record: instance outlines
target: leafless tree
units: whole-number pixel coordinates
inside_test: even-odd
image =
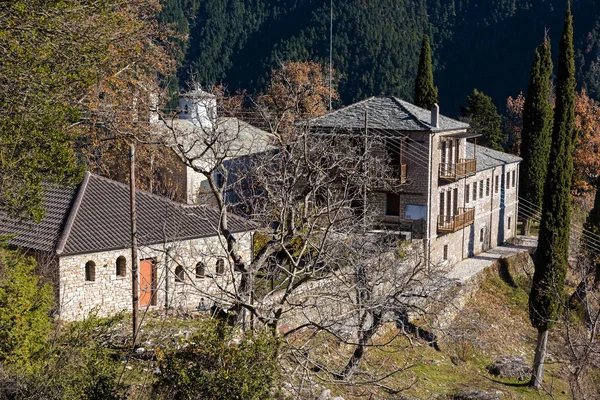
[[[413,333],[414,325],[408,323],[408,315],[426,315],[431,303],[441,300],[439,295],[449,283],[442,266],[426,264],[422,244],[416,240],[412,245],[400,244],[398,232],[387,231],[380,223],[376,205],[369,200],[377,190],[397,190],[400,183],[392,179],[384,144],[390,138],[373,135],[352,135],[344,131],[314,132],[307,123],[295,121],[281,135],[277,130],[266,134],[236,119],[220,116],[210,110],[215,107],[215,99],[210,99],[204,106],[208,111],[204,118],[193,123],[172,119],[162,120],[166,131],[162,140],[173,149],[184,164],[203,178],[202,188],[221,213],[217,230],[229,257],[232,286],[221,286],[218,295],[208,289],[204,294],[207,300],[225,302],[241,324],[265,324],[276,334],[281,334],[290,345],[287,360],[297,360],[287,367],[303,376],[306,371],[317,372],[318,377],[340,383],[353,380],[365,385],[385,386],[384,376],[358,374],[359,365],[383,326],[394,321],[401,328],[396,334]],[[237,245],[239,240],[230,224],[231,213],[246,215],[257,223],[258,229],[254,239],[254,256],[250,262],[245,261]],[[333,341],[348,345],[351,351],[344,355],[346,362],[326,365],[317,348],[315,338],[323,335]],[[268,112],[259,108],[252,116],[264,116]],[[386,388],[393,392],[400,388]]]

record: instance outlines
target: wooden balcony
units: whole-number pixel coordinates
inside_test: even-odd
[[[453,181],[472,175],[476,174],[476,159],[460,159],[458,163],[441,163],[439,166],[439,178],[444,180]]]
[[[407,179],[406,164],[401,164],[399,165],[391,165],[389,166],[390,170],[390,175],[386,180],[398,181],[395,183],[404,184],[407,182]]]
[[[443,234],[452,233],[464,228],[474,223],[474,208],[458,208],[458,214],[453,216],[446,216],[442,215],[438,216],[438,234]]]

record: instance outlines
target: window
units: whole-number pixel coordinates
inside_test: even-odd
[[[225,184],[225,179],[223,173],[219,171],[216,171],[215,174],[215,182],[218,188],[222,188]]]
[[[516,184],[516,170],[513,170],[512,173],[512,187],[514,188]]]
[[[116,261],[116,273],[117,277],[125,277],[126,275],[126,260],[124,256],[119,256]]]
[[[510,188],[510,172],[507,172],[506,175],[506,189]]]
[[[480,242],[483,242],[484,240],[484,228],[481,228],[480,233]]]
[[[499,187],[499,177],[497,174],[495,177],[495,193],[498,193]]]
[[[195,270],[196,278],[204,278],[205,276],[205,264],[202,262],[197,262]]]
[[[175,282],[183,283],[185,279],[184,270],[184,269],[181,265],[177,265],[177,266],[175,270]]]
[[[512,220],[511,217],[508,217],[508,228],[506,229],[511,230],[512,223],[511,225]]]
[[[473,185],[473,200],[475,201],[477,198],[477,182],[474,182]]]
[[[96,276],[95,275],[95,263],[92,261],[88,261],[85,265],[85,280],[91,282],[95,281]]]
[[[440,195],[440,206],[439,215],[445,215],[445,192],[441,192]]]
[[[395,216],[399,216],[400,212],[400,204],[399,195],[397,194],[391,193],[387,193],[386,198],[386,215]]]
[[[465,201],[467,204],[470,200],[470,185],[466,185],[465,192]]]
[[[483,197],[484,189],[484,182],[482,179],[479,184],[479,198],[482,198]]]
[[[225,269],[224,262],[225,261],[221,258],[217,260],[216,265],[216,274],[219,275],[223,275]]]
[[[489,196],[490,194],[490,178],[487,178],[486,181],[486,196]]]
[[[184,114],[188,114],[189,112],[189,106],[186,104],[184,107]]]
[[[443,250],[443,260],[448,260],[448,245],[444,245]]]

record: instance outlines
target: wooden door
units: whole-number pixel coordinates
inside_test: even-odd
[[[151,305],[153,301],[154,287],[154,264],[153,259],[145,259],[140,261],[140,278],[139,282],[140,288],[140,293],[139,298],[140,306],[146,306]]]

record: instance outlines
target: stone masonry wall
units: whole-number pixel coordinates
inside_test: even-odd
[[[226,256],[225,243],[218,237],[210,237],[142,247],[138,251],[139,260],[153,259],[155,263],[155,297],[149,309],[169,307],[188,309],[197,307],[202,299],[209,308],[214,302],[225,302],[226,298],[218,287],[232,289],[234,280],[239,273],[235,272],[231,260]],[[85,319],[91,311],[97,311],[99,316],[108,316],[124,310],[128,312],[132,311],[131,290],[131,249],[120,249],[95,253],[62,256],[59,260],[60,312],[61,319],[68,321]],[[251,258],[251,232],[237,234],[239,238],[237,244],[244,260],[249,262]],[[126,258],[126,273],[124,277],[117,276],[116,261],[120,255]],[[86,281],[85,266],[88,261],[95,262],[95,281]],[[205,264],[205,277],[196,277],[196,265],[199,261]],[[221,275],[216,274],[216,262],[220,257],[224,260],[225,272]],[[175,276],[177,266],[183,267],[183,282],[178,282]]]

